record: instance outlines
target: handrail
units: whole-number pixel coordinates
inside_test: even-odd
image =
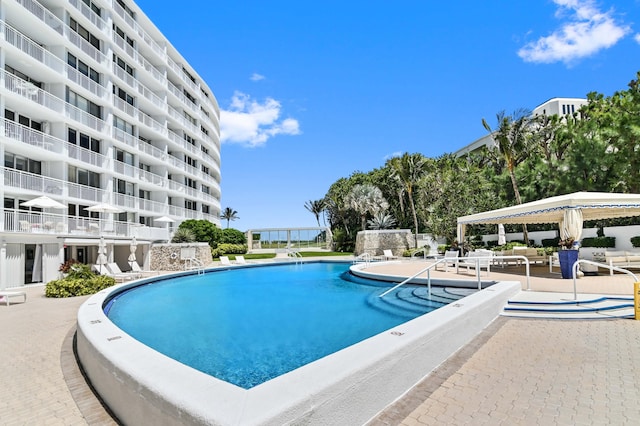
[[[580,264],[588,264],[607,269],[612,270],[624,273],[633,276],[634,282],[638,282],[637,276],[628,270],[623,268],[621,268],[608,264],[596,262],[584,259],[578,259],[572,266],[573,285],[574,295],[574,300],[577,300],[577,281],[576,283],[577,275],[577,269]]]
[[[353,262],[354,264],[361,263],[369,264],[372,260],[372,257],[370,253],[365,252],[361,254],[354,258]]]
[[[466,262],[473,261],[476,263],[476,270],[478,282],[478,289],[481,290],[481,283],[479,263],[482,261],[490,260],[489,261],[504,259],[521,259],[525,261],[526,272],[527,290],[530,290],[530,264],[528,258],[523,255],[509,255],[505,256],[489,256],[446,258],[439,259],[414,275],[410,277],[378,296],[378,297],[382,297],[403,285],[409,282],[425,272],[427,272],[428,293],[430,298],[431,292],[431,284],[430,271],[436,266],[441,263],[454,261],[458,264],[461,259]]]
[[[287,249],[287,256],[290,257],[294,257],[295,259],[296,265],[298,262],[302,262],[303,257],[302,256],[298,251]]]

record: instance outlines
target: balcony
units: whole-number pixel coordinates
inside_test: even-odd
[[[70,4],[81,12],[83,16],[89,20],[97,28],[102,31],[108,31],[109,29],[107,23],[92,10],[83,2],[79,0],[69,0]]]
[[[170,232],[164,227],[150,227],[134,223],[117,221],[109,219],[101,219],[85,217],[70,216],[63,214],[56,214],[40,212],[32,212],[10,209],[4,209],[4,221],[1,228],[3,232],[26,234],[48,234],[54,236],[68,236],[90,238],[98,238],[102,236],[112,236],[128,238],[136,237],[141,239],[156,240],[167,240]]]
[[[61,60],[43,47],[38,44],[25,35],[15,29],[5,22],[0,20],[0,27],[4,33],[5,39],[8,43],[42,64],[50,68],[59,74],[63,74],[66,64]]]

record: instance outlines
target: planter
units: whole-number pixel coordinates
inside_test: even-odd
[[[562,277],[564,279],[569,279],[573,278],[572,272],[572,268],[574,264],[578,259],[579,250],[559,250],[558,253],[561,271]]]

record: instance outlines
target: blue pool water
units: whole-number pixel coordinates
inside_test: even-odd
[[[140,286],[117,295],[106,304],[105,312],[115,324],[133,337],[150,347],[189,366],[225,381],[247,389],[368,338],[441,306],[447,302],[427,300],[425,288],[408,287],[384,298],[402,305],[393,305],[376,297],[391,284],[346,279],[350,264],[326,262],[274,265],[224,270],[163,280],[155,283]]]

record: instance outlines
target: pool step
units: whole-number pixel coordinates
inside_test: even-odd
[[[504,308],[501,315],[515,317],[539,318],[592,319],[633,318],[634,314],[633,297],[600,297],[598,298],[583,300],[538,301],[520,300],[510,300]]]
[[[393,292],[388,294],[381,298],[376,294],[369,298],[368,302],[373,308],[378,309],[390,314],[410,318],[418,314],[422,314],[438,308],[455,301],[467,295],[467,289],[432,287],[431,297],[429,297],[428,288],[422,286],[418,287],[412,286],[403,286]]]

